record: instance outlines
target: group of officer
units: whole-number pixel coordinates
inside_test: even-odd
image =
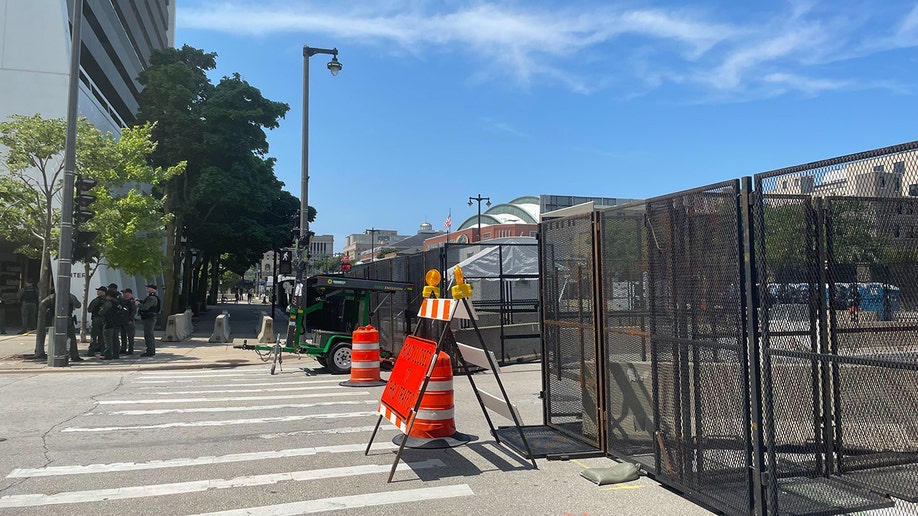
[[[99,287],[96,291],[97,297],[90,301],[87,309],[91,317],[91,342],[86,356],[91,357],[100,352],[103,360],[119,359],[121,354],[134,354],[135,319],[139,314],[142,325],[146,350],[140,357],[151,357],[155,355],[155,344],[154,329],[157,315],[160,311],[161,304],[157,294],[157,286],[152,284],[146,285],[147,295],[142,301],[135,298],[132,289],[126,288],[119,292],[116,284],[112,283],[106,287]]]

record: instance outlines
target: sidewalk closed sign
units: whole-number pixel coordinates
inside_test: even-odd
[[[436,342],[413,336],[407,336],[382,394],[378,413],[395,424],[398,428],[403,428],[407,423],[412,410],[416,407],[424,381],[435,359],[437,348]]]

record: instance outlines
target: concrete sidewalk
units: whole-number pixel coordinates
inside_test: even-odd
[[[117,360],[102,360],[99,356],[92,358],[82,357],[88,347],[88,342],[79,344],[82,361],[76,362],[70,361],[68,367],[49,367],[46,359],[34,359],[36,337],[34,331],[27,334],[0,335],[0,374],[16,373],[133,370],[214,368],[263,364],[264,362],[254,350],[235,349],[233,345],[240,345],[245,341],[252,345],[257,339],[257,322],[262,312],[271,313],[270,305],[240,303],[236,304],[220,304],[208,307],[208,311],[193,317],[194,332],[192,336],[180,342],[162,342],[163,330],[156,331],[156,354],[152,357],[140,357],[145,350],[141,328],[138,322],[133,355],[123,355]],[[227,343],[212,343],[208,341],[213,331],[215,318],[225,311],[230,314],[231,341]],[[320,365],[310,357],[303,357],[304,366],[314,368]],[[285,362],[291,367],[298,362],[295,357],[287,355]],[[286,319],[278,309],[275,313],[275,324]]]

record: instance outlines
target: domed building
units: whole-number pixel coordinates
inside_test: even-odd
[[[477,213],[464,220],[455,231],[424,240],[424,250],[440,247],[446,242],[467,243],[503,238],[516,237],[535,237],[538,231],[540,207],[540,198],[535,196],[521,196],[509,202],[492,205],[488,202],[486,210],[481,212],[480,220]]]

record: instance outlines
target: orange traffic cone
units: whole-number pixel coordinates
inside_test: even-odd
[[[387,384],[380,377],[380,364],[379,331],[371,325],[360,327],[352,333],[351,366],[350,373],[350,380],[338,383],[343,386],[378,386]]]
[[[441,351],[438,356],[429,382],[426,389],[421,398],[419,409],[409,430],[406,446],[413,448],[443,448],[459,446],[473,440],[472,436],[457,432],[454,417],[453,373],[451,360],[449,355]],[[404,436],[396,436],[392,441],[396,444],[400,444]]]

